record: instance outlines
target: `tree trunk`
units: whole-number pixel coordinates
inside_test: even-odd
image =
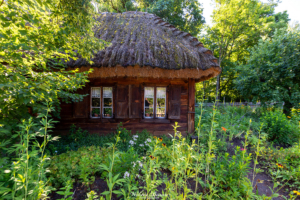
[[[216,91],[216,100],[220,100],[220,80],[221,74],[217,76],[217,80]]]
[[[205,81],[203,81],[203,100],[205,100]]]

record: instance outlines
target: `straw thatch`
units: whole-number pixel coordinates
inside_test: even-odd
[[[138,12],[126,12],[124,13],[103,13],[96,17],[100,23],[95,29],[95,36],[111,43],[111,45],[100,51],[95,54],[92,67],[96,68],[121,66],[126,67],[130,66],[151,67],[169,70],[178,70],[189,69],[198,72],[197,78],[201,79],[201,74],[210,78],[219,74],[221,70],[217,63],[217,59],[213,56],[211,51],[203,47],[202,43],[188,33],[180,31],[160,18],[153,14]],[[70,61],[66,64],[70,67],[87,67],[88,65],[84,60],[79,59],[75,61]],[[203,72],[207,70],[212,72],[203,74]]]

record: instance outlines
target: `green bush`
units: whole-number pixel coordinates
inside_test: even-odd
[[[290,122],[283,112],[279,110],[275,110],[273,111],[265,112],[260,119],[264,126],[262,130],[268,134],[268,140],[277,144],[290,145],[292,145],[294,141],[295,143],[299,137],[299,131],[297,125],[294,124]]]
[[[221,199],[236,199],[240,198],[247,199],[251,199],[253,196],[251,183],[247,176],[248,172],[250,168],[251,154],[250,155],[245,152],[245,150],[241,150],[237,145],[234,155],[230,158],[228,153],[225,153],[225,155],[219,156],[216,160],[212,165],[212,171],[214,175],[211,177],[212,181],[217,182],[216,186],[218,191],[218,195],[219,195]]]

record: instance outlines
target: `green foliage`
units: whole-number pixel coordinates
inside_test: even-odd
[[[83,87],[88,82],[87,76],[91,71],[78,73],[78,70],[65,71],[65,62],[71,59],[75,59],[79,55],[90,63],[90,59],[94,52],[103,48],[107,43],[95,37],[92,28],[95,24],[93,9],[89,0],[73,0],[72,2],[63,0],[46,1],[26,0],[10,0],[2,2],[0,9],[0,84],[1,88],[0,95],[1,106],[0,111],[0,124],[3,124],[6,131],[5,136],[10,135],[12,130],[17,129],[16,125],[20,119],[28,119],[30,115],[27,110],[32,109],[32,114],[44,112],[45,108],[44,102],[52,102],[53,106],[57,107],[56,114],[58,117],[60,100],[69,102],[72,101],[76,102],[81,101],[84,95],[74,94],[76,90]]]
[[[291,191],[300,188],[300,148],[299,144],[298,144],[291,147],[285,149],[281,148],[279,149],[270,148],[266,148],[262,151],[261,160],[261,164],[272,177],[274,181],[278,181],[286,185],[291,188]]]
[[[202,17],[203,10],[200,5],[200,3],[196,0],[188,0],[190,1],[184,0],[135,0],[138,4],[142,11],[146,11],[152,13],[153,13],[162,18],[179,29],[183,31],[188,32],[194,36],[198,36],[196,35],[199,34],[200,30],[205,22],[203,16]]]
[[[267,112],[261,117],[261,122],[264,124],[263,131],[267,133],[268,135],[268,140],[277,144],[290,145],[294,144],[292,143],[298,141],[299,136],[300,138],[298,127],[289,120],[287,118],[285,114],[280,110],[275,109],[277,110],[273,111]]]
[[[250,57],[245,65],[241,65],[239,68],[239,75],[236,81],[236,87],[244,97],[255,102],[259,99],[262,103],[271,102],[285,102],[284,109],[285,112],[290,112],[291,107],[299,108],[300,92],[299,87],[300,81],[299,77],[300,72],[299,68],[300,64],[300,36],[299,32],[293,31],[288,31],[283,33],[279,31],[277,31],[272,39],[260,40],[258,44],[254,48],[250,49]]]
[[[12,136],[17,142],[7,147],[10,141],[4,140],[1,142],[0,151],[5,156],[1,158],[0,163],[4,168],[0,172],[0,195],[1,199],[46,199],[52,188],[47,185],[48,179],[47,181],[46,174],[48,173],[47,166],[49,163],[49,158],[45,153],[45,148],[48,142],[57,140],[59,137],[53,137],[47,134],[53,126],[54,121],[48,119],[48,115],[53,109],[51,105],[47,105],[46,115],[42,114],[38,116],[40,123],[34,123],[32,117],[27,120],[22,120],[22,123],[18,125],[21,131],[18,131],[14,134]],[[35,140],[39,137],[43,137],[43,141],[40,143]],[[40,131],[33,131],[37,129]]]
[[[288,17],[287,13],[281,13],[275,14],[275,7],[278,5],[272,1],[263,4],[260,0],[215,0],[216,9],[213,11],[212,20],[212,26],[206,28],[206,34],[201,36],[204,43],[211,50],[212,50],[216,58],[218,58],[218,63],[222,68],[222,73],[220,78],[207,81],[207,89],[217,85],[219,95],[225,96],[227,101],[244,99],[244,96],[234,86],[237,84],[233,81],[238,75],[236,68],[242,63],[245,63],[250,54],[247,49],[256,45],[261,37],[272,37],[275,29],[286,29],[288,25]],[[210,90],[208,90],[206,98],[217,96]]]
[[[53,186],[58,187],[67,183],[67,181],[71,181],[76,179],[80,179],[83,183],[87,184],[91,183],[94,178],[95,174],[100,173],[99,165],[105,162],[108,155],[112,152],[111,148],[104,148],[92,146],[88,147],[82,147],[75,151],[69,151],[65,153],[52,157],[51,165],[49,167],[50,173],[49,180]]]
[[[230,158],[228,152],[224,155],[218,157],[212,165],[213,176],[212,179],[213,181],[217,181],[216,188],[218,191],[218,196],[222,199],[237,199],[241,197],[244,199],[251,199],[253,196],[251,182],[246,178],[248,173],[251,159],[251,155],[247,154],[243,151],[240,150],[240,147],[236,147],[235,154]]]

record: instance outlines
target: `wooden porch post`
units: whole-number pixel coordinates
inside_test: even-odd
[[[195,114],[195,80],[193,79],[189,79],[188,84],[188,132],[190,133],[194,133]]]

